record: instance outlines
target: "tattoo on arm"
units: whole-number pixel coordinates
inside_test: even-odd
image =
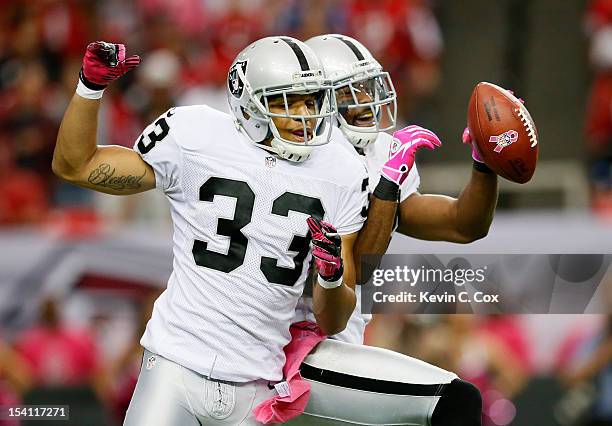
[[[142,179],[146,173],[146,169],[141,176],[129,175],[114,176],[116,169],[107,163],[102,163],[94,170],[90,174],[88,178],[88,182],[93,185],[104,187],[119,191],[136,189],[140,188]]]

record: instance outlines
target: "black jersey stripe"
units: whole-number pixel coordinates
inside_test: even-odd
[[[421,384],[405,383],[361,377],[343,373],[322,369],[303,363],[300,365],[300,372],[303,378],[310,380],[341,387],[358,390],[388,394],[414,396],[439,396],[447,385],[443,383],[439,384]]]
[[[290,39],[291,38],[281,37],[281,39],[289,45],[295,54],[299,62],[302,71],[306,71],[310,69],[308,62],[304,53],[297,43]]]
[[[357,60],[361,61],[365,59],[365,58],[362,53],[358,48],[352,41],[342,37],[335,37],[340,40],[348,46],[356,56]]]

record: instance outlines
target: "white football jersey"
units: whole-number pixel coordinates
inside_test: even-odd
[[[340,129],[334,128],[332,134],[332,143],[343,147],[346,151],[347,162],[355,158],[360,158],[368,170],[369,190],[373,191],[381,178],[380,173],[383,164],[387,161],[390,147],[393,137],[387,133],[381,132],[374,143],[372,143],[365,148],[362,155],[358,154],[355,148],[344,136]],[[361,286],[356,286],[355,291],[357,298],[357,303],[354,311],[347,324],[346,328],[339,334],[332,336],[332,338],[349,343],[358,344],[363,344],[365,328],[367,324],[371,319],[372,314],[361,314]],[[402,184],[400,190],[400,203],[417,191],[420,183],[420,178],[415,164]],[[300,300],[296,308],[296,314],[293,322],[305,320],[316,321],[312,310],[312,299],[305,294]]]
[[[364,222],[362,211],[367,203],[367,193],[361,189],[367,172],[359,161],[345,162],[346,167],[338,167],[337,160],[346,154],[339,144],[331,143],[314,149],[310,159],[300,164],[282,160],[253,144],[238,131],[231,116],[202,105],[171,109],[145,129],[134,148],[155,171],[157,187],[163,190],[169,199],[174,226],[173,245],[173,271],[166,289],[156,302],[141,343],[147,349],[208,377],[229,381],[242,382],[260,379],[280,381],[285,360],[283,348],[290,340],[289,328],[298,299],[303,290],[311,257],[306,218],[311,215],[332,223],[341,235],[357,232]]]

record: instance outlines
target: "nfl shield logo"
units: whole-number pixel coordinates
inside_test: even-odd
[[[270,168],[274,167],[276,164],[276,158],[272,156],[269,156],[265,158],[265,165]]]
[[[157,356],[150,356],[147,360],[146,365],[146,369],[148,370],[152,369],[155,365],[157,360],[156,357]]]
[[[237,98],[241,98],[243,91],[244,87],[244,83],[238,74],[237,68],[240,68],[244,75],[246,74],[247,66],[247,61],[240,61],[232,66],[228,74],[228,89],[232,95]]]

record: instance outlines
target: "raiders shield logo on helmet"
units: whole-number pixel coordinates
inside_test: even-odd
[[[230,92],[233,96],[237,98],[241,98],[243,92],[244,86],[244,82],[240,78],[237,71],[237,67],[240,67],[243,73],[246,74],[247,65],[247,61],[239,61],[231,67],[228,76],[228,88]]]

